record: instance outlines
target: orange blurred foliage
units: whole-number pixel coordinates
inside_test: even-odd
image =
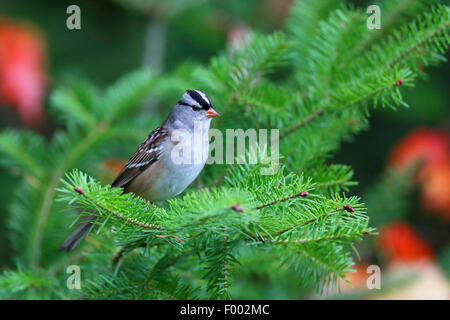
[[[126,162],[126,161],[121,160],[117,159],[108,159],[103,162],[103,167],[105,170],[106,171],[110,172],[112,175],[117,176],[120,171],[124,166]]]
[[[365,262],[361,262],[361,263],[354,265],[355,272],[350,272],[346,274],[347,280],[349,280],[351,284],[351,285],[346,282],[345,282],[342,278],[340,282],[341,290],[343,291],[352,290],[350,289],[366,288],[366,282],[369,275],[367,272],[367,268],[369,267],[369,264]]]
[[[444,162],[433,166],[428,169],[422,184],[421,197],[421,205],[431,211],[438,214],[447,221],[450,220],[450,162]]]

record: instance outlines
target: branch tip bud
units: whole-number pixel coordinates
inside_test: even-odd
[[[236,205],[232,205],[231,208],[233,210],[237,212],[242,212],[244,211],[240,204],[234,204]]]
[[[343,209],[347,211],[348,212],[352,212],[356,211],[348,204],[345,204],[343,207]]]
[[[84,191],[80,188],[75,186],[74,188],[74,192],[75,191],[80,194],[83,195],[84,195]]]

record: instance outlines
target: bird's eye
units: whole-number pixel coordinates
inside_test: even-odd
[[[196,111],[200,110],[200,107],[196,106],[192,106],[192,108],[195,112]]]

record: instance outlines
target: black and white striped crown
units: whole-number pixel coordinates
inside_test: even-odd
[[[198,90],[187,90],[179,101],[178,103],[184,105],[186,105],[192,107],[194,106],[206,110],[213,106],[212,105],[208,97],[202,92]]]

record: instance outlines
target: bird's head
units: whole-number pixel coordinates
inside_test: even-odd
[[[186,125],[190,125],[196,121],[206,122],[209,123],[212,118],[219,116],[219,115],[214,109],[210,100],[206,95],[206,94],[198,90],[187,90],[182,96],[175,107],[171,113],[171,118],[175,119],[182,122]]]

